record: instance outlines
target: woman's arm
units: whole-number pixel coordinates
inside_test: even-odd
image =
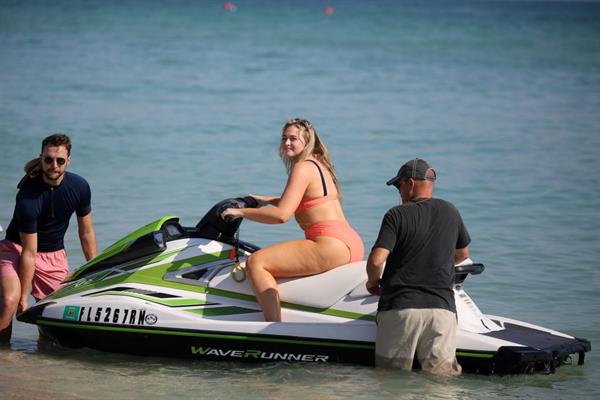
[[[269,196],[259,195],[249,194],[247,195],[253,198],[259,203],[259,207],[263,207],[267,205],[277,206],[279,202],[281,197],[279,196]]]
[[[312,177],[310,165],[306,163],[299,163],[294,166],[289,177],[283,193],[277,202],[275,197],[271,199],[273,207],[235,209],[231,208],[224,211],[222,216],[231,215],[235,217],[242,217],[256,222],[268,224],[278,224],[287,222],[293,215],[304,195]]]

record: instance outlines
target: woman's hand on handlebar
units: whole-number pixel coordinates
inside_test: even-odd
[[[221,214],[221,218],[226,221],[230,221],[238,218],[242,218],[243,217],[243,213],[242,209],[232,208],[226,208]]]

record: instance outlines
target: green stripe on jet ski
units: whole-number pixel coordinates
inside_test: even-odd
[[[341,310],[331,309],[325,309],[321,311],[314,311],[326,315],[345,318],[358,320],[375,321],[376,317],[373,315],[350,312]],[[288,308],[306,311],[318,310],[320,309],[310,307],[293,304],[283,302],[284,306]]]
[[[478,358],[483,358],[487,359],[495,357],[494,356],[494,354],[474,353],[467,352],[461,351],[457,351],[456,354],[457,357],[461,357]]]
[[[246,308],[231,306],[227,306],[225,307],[213,307],[205,308],[189,309],[185,311],[197,314],[204,316],[216,316],[233,315],[251,313],[261,313],[261,310],[250,309]]]
[[[152,296],[145,295],[137,293],[128,292],[122,291],[107,291],[96,294],[90,295],[90,297],[101,297],[106,295],[111,296],[125,296],[142,299],[143,300],[171,307],[200,306],[210,304],[214,304],[203,300],[195,299],[178,298],[174,299],[163,299]]]
[[[271,343],[277,343],[301,345],[316,345],[329,347],[348,348],[374,350],[374,344],[362,344],[348,343],[330,342],[318,340],[302,339],[297,340],[291,339],[282,339],[270,337],[239,335],[212,333],[187,332],[183,331],[174,331],[158,329],[136,328],[130,328],[109,326],[91,325],[75,323],[70,323],[42,320],[36,320],[34,324],[66,328],[97,330],[120,332],[137,333],[178,336],[197,337],[239,341],[251,341]]]

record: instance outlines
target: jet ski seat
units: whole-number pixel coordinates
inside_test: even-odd
[[[337,267],[331,270],[315,275],[293,278],[277,279],[281,302],[313,307],[326,310],[335,304],[354,289],[366,281],[366,261],[358,261]],[[254,295],[247,280],[240,282],[235,281],[231,274],[231,268],[224,268],[210,281],[209,287],[240,293]]]
[[[359,285],[364,283],[367,277],[366,272],[366,265],[365,261],[352,262],[322,273],[304,277],[294,278],[278,279],[280,294],[280,300],[284,302],[321,308],[329,308],[335,304]]]

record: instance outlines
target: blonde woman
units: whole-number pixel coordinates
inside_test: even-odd
[[[259,223],[272,224],[286,223],[293,215],[305,234],[305,240],[292,240],[268,246],[251,254],[246,263],[246,272],[267,321],[281,321],[281,311],[278,288],[275,278],[284,278],[317,274],[347,263],[364,259],[364,247],[361,238],[346,220],[342,207],[340,186],[326,147],[320,139],[311,123],[302,119],[291,119],[283,125],[279,152],[288,173],[288,180],[281,197],[252,195],[259,203],[260,208],[226,209],[222,216],[242,217]]]

